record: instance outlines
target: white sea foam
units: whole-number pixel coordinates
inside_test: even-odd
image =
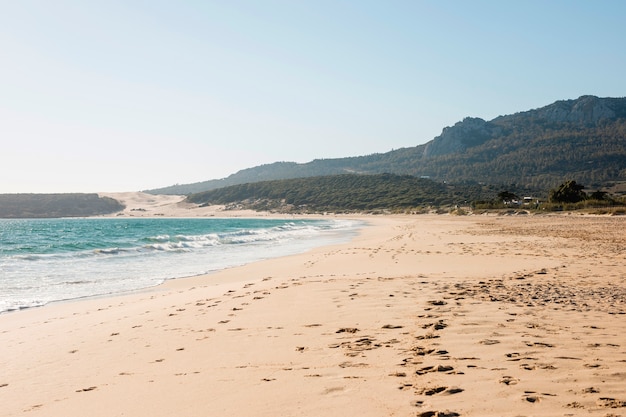
[[[211,221],[180,221],[180,226],[175,220],[145,219],[139,222],[114,222],[108,219],[82,221],[50,222],[41,221],[32,223],[44,231],[37,235],[25,233],[22,238],[27,244],[13,246],[0,244],[0,312],[40,306],[50,302],[91,296],[112,294],[155,286],[168,279],[202,274],[263,259],[301,252],[316,246],[347,239],[361,223],[348,221],[297,222],[245,220],[217,223],[214,231]],[[55,232],[55,226],[64,233]],[[158,230],[168,228],[164,234]]]

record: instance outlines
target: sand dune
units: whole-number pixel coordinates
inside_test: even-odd
[[[185,196],[171,195],[155,195],[139,192],[122,192],[120,193],[100,193],[99,196],[109,197],[117,200],[126,206],[123,211],[106,216],[109,217],[266,217],[271,215],[267,213],[256,212],[252,210],[228,210],[222,205],[215,205],[202,207],[196,204],[189,203],[185,202]]]
[[[625,217],[557,216],[459,217],[430,215],[409,217],[367,217],[370,225],[351,243],[321,248],[305,254],[261,262],[207,276],[171,281],[157,289],[118,297],[65,303],[0,316],[0,416],[338,416],[626,416],[626,256]]]

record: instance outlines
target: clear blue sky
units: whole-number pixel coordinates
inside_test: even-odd
[[[466,116],[488,119],[590,94],[605,97],[626,97],[626,1],[529,0],[517,1],[271,0],[245,1],[73,0],[0,0],[0,192],[70,192],[131,191],[225,177],[241,169],[278,161],[308,162],[313,159],[363,155],[423,144]]]

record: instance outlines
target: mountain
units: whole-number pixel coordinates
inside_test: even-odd
[[[222,179],[184,185],[178,185],[146,191],[155,194],[190,194],[233,185],[260,181],[353,173],[367,174],[388,173],[430,178],[436,181],[452,183],[479,183],[508,186],[512,184],[525,189],[545,192],[567,179],[573,179],[589,187],[601,188],[615,182],[626,181],[626,98],[600,98],[593,96],[583,96],[574,100],[562,100],[541,108],[498,117],[490,121],[468,117],[452,126],[444,128],[441,134],[425,144],[372,155],[331,159],[319,159],[306,163],[278,162],[245,169]]]

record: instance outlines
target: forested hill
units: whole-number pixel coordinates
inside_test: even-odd
[[[71,193],[67,194],[0,194],[0,218],[47,218],[70,217],[84,217],[114,213],[123,209],[125,207],[114,199],[106,197],[101,197],[97,194],[93,193]]]
[[[278,162],[242,170],[226,178],[187,185],[178,185],[147,191],[157,194],[188,194],[238,184],[269,180],[352,173],[372,174],[387,173],[428,177],[436,181],[457,183],[479,182],[494,185],[516,184],[527,189],[545,190],[556,186],[565,179],[574,179],[591,187],[599,188],[615,181],[626,181],[626,98],[600,98],[593,96],[583,96],[575,100],[558,101],[545,107],[496,118],[490,121],[469,117],[451,127],[444,128],[441,134],[426,144],[373,155],[330,159],[321,159],[302,164],[287,162]],[[393,138],[381,138],[381,141],[393,142]]]

